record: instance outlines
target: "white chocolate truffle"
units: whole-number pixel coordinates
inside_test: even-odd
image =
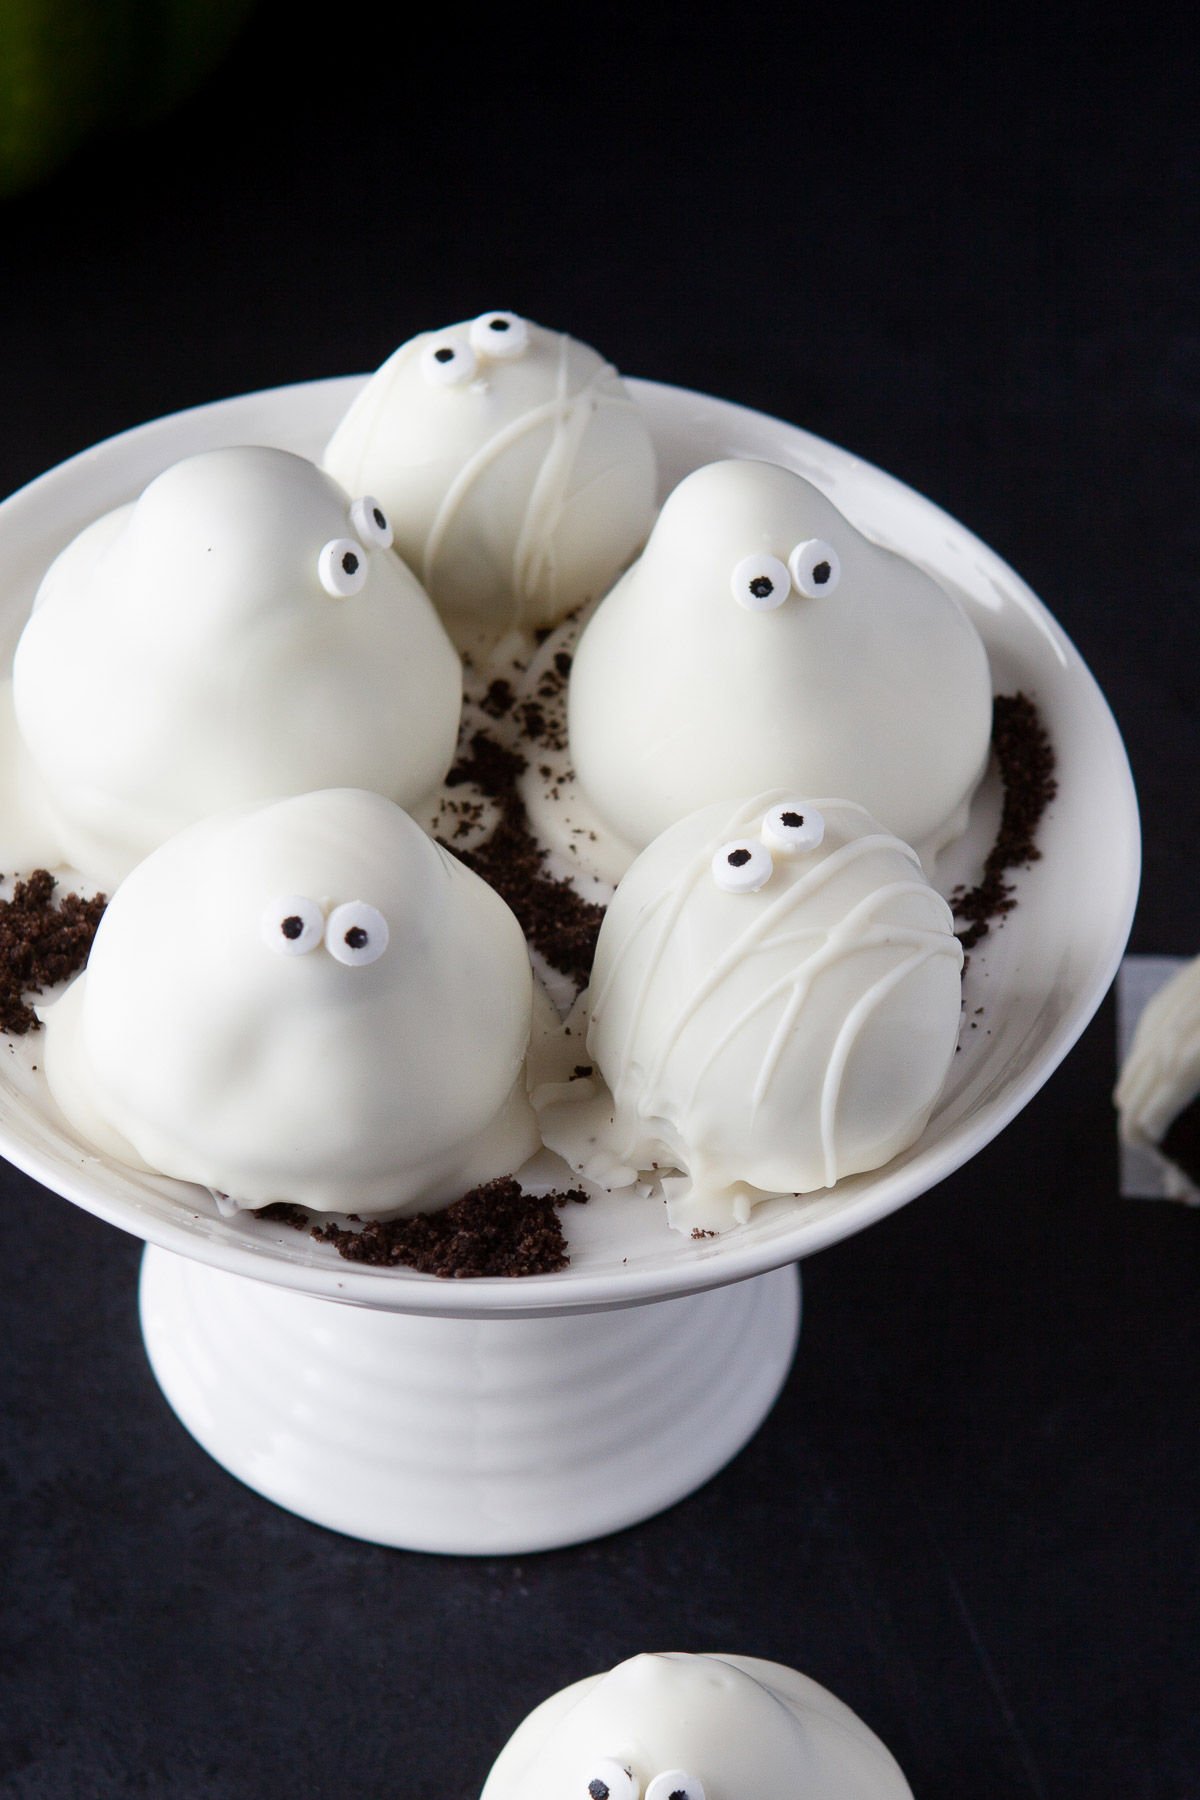
[[[807,1193],[884,1164],[914,1142],[927,1122],[954,1055],[960,1019],[962,953],[948,905],[926,881],[915,853],[848,801],[799,799],[777,790],[733,807],[720,801],[670,828],[638,857],[618,886],[601,929],[585,1006],[591,1078],[541,1087],[534,1095],[544,1139],[582,1173],[611,1188],[630,1184],[647,1171],[680,1170],[663,1181],[672,1226],[718,1230],[745,1219],[766,1193]]]
[[[488,886],[437,845],[399,808],[374,793],[333,790],[235,810],[186,829],[144,861],[119,888],[104,915],[85,971],[47,1015],[46,1067],[53,1095],[82,1134],[125,1162],[206,1186],[247,1207],[288,1200],[313,1209],[371,1213],[410,1212],[448,1203],[482,1180],[514,1172],[538,1147],[522,1075],[531,1022],[532,979],[522,932],[508,908]]]
[[[1173,1152],[1185,1148],[1173,1140],[1172,1129],[1200,1098],[1200,956],[1180,968],[1150,999],[1140,1016],[1115,1092],[1121,1136],[1127,1144],[1151,1151],[1163,1165],[1168,1194],[1175,1198],[1196,1199],[1198,1187],[1194,1162],[1191,1176],[1175,1159]],[[1185,1153],[1192,1163],[1194,1151]]]
[[[504,1748],[488,1776],[480,1800],[912,1800],[911,1790],[890,1752],[853,1711],[817,1683],[784,1665],[745,1656],[668,1653],[636,1655],[607,1673],[588,1677],[551,1696],[523,1721]]]
[[[326,451],[325,466],[349,491],[376,493],[394,524],[397,547],[461,635],[475,629],[495,638],[514,627],[532,629],[550,625],[582,602],[602,595],[644,542],[655,512],[655,454],[645,421],[614,369],[590,347],[504,312],[418,336],[401,346],[370,380],[338,428]]]
[[[918,567],[864,538],[817,488],[787,469],[756,461],[726,461],[696,470],[670,494],[643,554],[587,622],[576,652],[568,702],[572,761],[582,789],[604,820],[634,848],[641,848],[674,821],[711,800],[735,798],[780,780],[802,792],[846,794],[927,857],[960,832],[988,754],[993,699],[984,643],[956,600]]]
[[[108,886],[175,830],[230,805],[332,786],[362,786],[411,807],[438,785],[452,760],[461,706],[461,664],[426,594],[385,542],[386,517],[375,503],[365,511],[312,463],[279,449],[217,449],[183,460],[155,479],[137,501],[100,519],[76,538],[48,570],[15,655],[13,695],[19,732],[37,772],[65,859]]]

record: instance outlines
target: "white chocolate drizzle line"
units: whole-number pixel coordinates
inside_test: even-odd
[[[841,960],[869,949],[903,946],[917,951],[918,964],[940,954],[948,954],[961,963],[962,950],[947,930],[872,922],[876,908],[889,900],[910,895],[928,897],[932,891],[921,881],[887,883],[863,897],[837,925],[770,939],[769,948],[774,949],[816,937],[825,939],[820,949],[796,970],[791,970],[770,983],[710,1047],[695,1076],[687,1104],[694,1105],[700,1082],[725,1048],[756,1015],[790,990],[788,1002],[766,1053],[751,1095],[751,1121],[767,1094],[788,1035],[818,976]],[[890,972],[875,984],[890,982]],[[868,930],[858,929],[866,922]]]
[[[628,394],[605,392],[599,384],[609,379],[619,379],[613,366],[604,363],[573,396],[566,392],[566,360],[570,339],[563,333],[560,340],[558,390],[552,399],[536,407],[493,434],[462,465],[443,498],[431,526],[423,553],[422,578],[426,588],[432,590],[437,557],[456,515],[480,475],[512,444],[548,421],[554,426],[554,437],[546,460],[555,464],[543,490],[544,463],[528,505],[514,560],[514,575],[523,578],[529,567],[537,567],[527,546],[530,532],[542,528],[544,512],[554,505],[560,512],[579,440],[588,416],[588,402],[631,409],[636,404]],[[570,437],[571,456],[567,459],[564,421],[578,414],[579,425]],[[519,593],[523,599],[528,591],[518,580]],[[557,466],[560,458],[565,464],[560,473]]]
[[[710,879],[711,854],[724,842],[751,821],[762,804],[757,798],[737,809],[724,824],[720,834],[697,857],[691,866],[684,869],[675,883],[663,891],[635,917],[624,940],[615,950],[606,980],[597,995],[589,1000],[589,1015],[594,1020],[600,1015],[627,953],[642,927],[650,923],[657,911],[664,913],[648,963],[650,970],[654,969],[690,893],[702,879]],[[622,1071],[628,1064],[632,1046],[649,990],[649,981],[643,981],[636,995],[620,1056]]]

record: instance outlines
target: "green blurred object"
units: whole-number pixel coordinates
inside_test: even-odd
[[[255,0],[0,0],[0,197],[28,187],[54,171],[82,142],[108,128],[145,122],[169,111],[216,65],[255,4]]]

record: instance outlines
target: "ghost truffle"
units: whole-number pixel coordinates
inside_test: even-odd
[[[681,1229],[721,1229],[748,1218],[751,1207],[769,1193],[808,1193],[888,1162],[919,1137],[946,1078],[959,1033],[962,956],[949,908],[926,880],[914,851],[851,802],[802,798],[777,790],[734,806],[719,801],[673,826],[640,854],[619,884],[601,930],[584,1010],[591,1078],[541,1087],[534,1094],[544,1139],[579,1171],[609,1187],[627,1186],[648,1170],[680,1172],[663,1176],[670,1223]]]
[[[549,626],[577,605],[604,592],[647,537],[656,501],[655,459],[647,425],[615,370],[587,345],[501,310],[414,338],[400,347],[368,382],[337,429],[325,453],[325,466],[344,486],[378,495],[394,526],[397,546],[460,637]]]
[[[523,1079],[533,996],[528,957],[518,923],[493,890],[429,839],[398,806],[372,793],[333,790],[236,810],[186,829],[141,863],[113,896],[84,974],[46,1014],[46,1069],[54,1097],[81,1134],[125,1163],[201,1184],[245,1207],[287,1200],[315,1210],[400,1214],[447,1204],[477,1183],[514,1172],[538,1146]]]
[[[849,1708],[815,1682],[784,1665],[744,1656],[670,1653],[636,1655],[608,1672],[583,1679],[544,1701],[517,1729],[498,1757],[485,1783],[481,1800],[745,1800],[913,1800],[907,1781],[886,1747]]]
[[[926,857],[960,833],[988,754],[992,705],[989,667],[981,638],[957,601],[916,565],[868,540],[814,486],[788,469],[753,461],[726,461],[688,475],[667,499],[644,551],[587,622],[575,653],[569,699],[569,734],[573,765],[583,792],[607,824],[633,849],[642,848],[675,820],[712,800],[731,800],[781,780],[803,792],[849,795]]]
[[[348,495],[309,461],[271,448],[227,448],[187,458],[156,478],[138,500],[91,525],[54,562],[43,583],[15,656],[13,698],[20,737],[36,778],[32,802],[45,814],[62,858],[109,887],[173,831],[230,805],[341,785],[369,788],[411,808],[437,786],[452,759],[461,707],[461,665],[426,595],[390,547],[387,513],[370,494]]]

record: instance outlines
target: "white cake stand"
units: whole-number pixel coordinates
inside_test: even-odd
[[[722,456],[758,457],[788,464],[819,484],[862,529],[925,565],[961,597],[988,645],[997,693],[1024,690],[1036,699],[1057,748],[1060,791],[1041,828],[1042,860],[1019,876],[1019,909],[971,957],[965,1017],[983,1005],[982,1030],[967,1031],[946,1092],[921,1142],[878,1174],[853,1178],[808,1201],[768,1201],[738,1230],[702,1243],[672,1235],[655,1203],[611,1195],[567,1214],[572,1266],[554,1277],[449,1281],[349,1265],[305,1235],[251,1218],[221,1220],[200,1191],[167,1180],[137,1177],[72,1138],[41,1085],[34,1044],[19,1041],[0,1076],[0,1148],[14,1163],[61,1195],[147,1240],[140,1304],[152,1368],[180,1419],[221,1463],[256,1490],[307,1518],[371,1541],[426,1550],[479,1553],[530,1551],[583,1540],[643,1519],[693,1490],[737,1452],[771,1409],[794,1353],[799,1311],[795,1262],[917,1197],[983,1147],[1039,1089],[1084,1028],[1111,982],[1131,924],[1139,866],[1138,816],[1126,757],[1107,705],[1071,643],[1018,576],[957,522],[884,473],[794,427],[719,401],[653,384],[633,383],[660,450],[664,494],[690,469]],[[10,655],[42,573],[54,554],[93,517],[131,498],[167,464],[206,447],[266,442],[317,456],[360,382],[347,378],[242,397],[163,419],[100,445],[45,475],[0,506],[0,653]],[[985,784],[968,835],[938,879],[943,888],[977,870],[996,826],[997,795]]]

